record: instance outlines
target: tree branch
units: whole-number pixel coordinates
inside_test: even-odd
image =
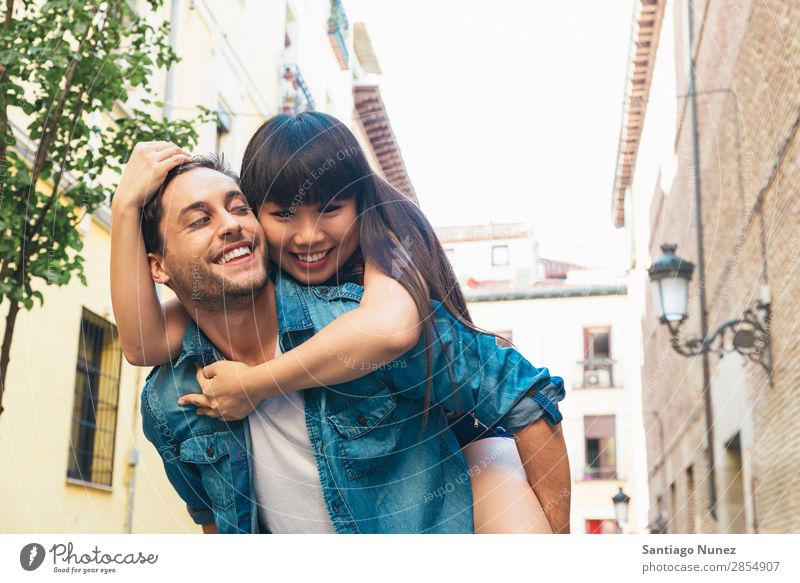
[[[71,89],[78,64],[78,60],[73,60],[65,78],[65,84],[60,96],[56,111],[52,122],[43,131],[36,157],[31,174],[30,188],[34,189],[46,161],[49,150],[58,128],[58,123],[62,117],[67,98]],[[66,166],[67,159],[71,149],[71,141],[68,136],[66,143],[55,185],[47,202],[41,210],[36,222],[31,229],[27,229],[27,224],[23,231],[23,244],[20,249],[20,261],[15,270],[15,280],[21,274],[22,268],[30,253],[28,247],[38,235],[43,225],[45,219],[54,202],[58,197],[58,188]],[[87,29],[76,50],[77,54],[91,38],[91,34],[95,29],[91,26],[87,26]],[[80,91],[75,97],[73,110],[80,116],[80,105],[84,92]],[[103,26],[108,16],[106,12],[103,21]],[[92,48],[96,47],[93,43]]]

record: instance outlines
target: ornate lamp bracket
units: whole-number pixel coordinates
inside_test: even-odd
[[[684,356],[695,356],[705,353],[715,353],[722,357],[726,353],[735,351],[761,366],[766,371],[771,383],[772,369],[770,338],[770,304],[756,301],[753,306],[745,310],[741,318],[729,320],[720,325],[714,333],[705,339],[694,337],[680,338],[679,333],[683,320],[673,323],[662,318],[662,323],[666,323],[671,333],[671,343],[674,350]]]

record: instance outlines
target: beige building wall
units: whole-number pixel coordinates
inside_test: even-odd
[[[588,289],[576,292],[578,297],[542,297],[530,299],[469,302],[469,309],[477,325],[490,331],[511,332],[513,344],[536,366],[549,368],[550,373],[565,378],[566,397],[559,406],[564,418],[562,424],[569,457],[572,480],[571,532],[585,533],[587,520],[616,520],[612,498],[621,486],[630,499],[628,532],[646,532],[648,499],[642,419],[640,406],[641,388],[638,372],[638,346],[628,340],[628,331],[637,323],[629,311],[624,286],[617,285],[613,295],[602,295]],[[587,463],[583,418],[588,415],[615,415],[617,479],[585,479],[584,469]],[[606,326],[611,328],[611,356],[614,360],[613,386],[583,389],[583,365],[578,363],[584,358],[584,328]]]

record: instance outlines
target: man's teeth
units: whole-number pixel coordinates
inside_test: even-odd
[[[312,263],[320,260],[328,254],[329,250],[328,251],[320,252],[315,254],[309,255],[302,255],[298,254],[297,257],[302,261],[306,263]]]
[[[226,253],[219,262],[220,264],[224,264],[236,258],[247,255],[251,255],[251,250],[247,247],[239,247],[230,252]]]

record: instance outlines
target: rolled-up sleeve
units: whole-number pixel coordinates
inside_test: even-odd
[[[531,387],[525,396],[517,402],[499,422],[503,428],[512,433],[520,430],[543,418],[551,425],[555,425],[561,422],[562,416],[557,403],[564,399],[565,395],[564,381],[561,377],[555,376],[537,386]]]
[[[178,459],[169,462],[164,459],[164,466],[168,479],[185,503],[188,512],[195,523],[199,525],[208,524],[214,522],[214,517],[202,483],[202,478],[192,467]]]
[[[422,337],[414,349],[399,359],[401,365],[390,370],[391,382],[407,394],[424,392],[426,385],[426,371],[425,357],[426,349],[432,351],[431,403],[439,405],[452,412],[469,412],[486,427],[502,424],[509,431],[521,429],[544,417],[551,425],[561,421],[561,415],[556,404],[564,398],[564,381],[559,377],[551,377],[548,368],[536,368],[514,348],[498,346],[495,336],[467,328],[455,319],[437,302],[433,302],[438,338],[428,346]]]
[[[202,477],[196,467],[181,460],[178,441],[169,428],[164,413],[158,414],[164,407],[159,407],[157,388],[153,386],[153,379],[149,378],[142,392],[141,409],[144,435],[156,449],[162,460],[167,477],[173,487],[184,502],[191,517],[196,524],[206,524],[214,522],[214,518],[209,497],[203,484]]]

